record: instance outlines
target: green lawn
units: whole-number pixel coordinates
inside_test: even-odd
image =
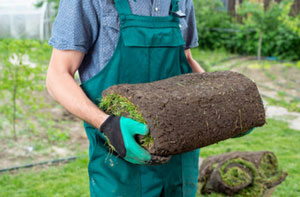
[[[193,49],[192,50],[192,54],[194,59],[197,60],[206,71],[211,71],[211,69],[215,66],[223,63],[223,61],[229,59],[227,58],[232,58],[237,57],[237,55],[229,53],[222,49],[212,51],[208,50],[200,50],[197,48]]]
[[[233,151],[255,151],[266,150],[273,151],[278,157],[280,166],[289,173],[287,180],[277,188],[273,196],[283,196],[296,197],[300,196],[300,152],[299,154],[300,146],[300,131],[289,129],[286,123],[280,121],[268,119],[268,124],[262,128],[258,128],[251,134],[242,138],[232,139],[201,149],[201,157],[206,157],[212,155]],[[28,196],[32,197],[39,196],[68,196],[72,197],[77,196],[89,196],[87,166],[88,160],[87,158],[83,158],[62,166],[55,166],[44,169],[39,169],[23,170],[13,174],[6,173],[0,175],[0,197]]]
[[[8,173],[4,174],[0,174],[0,197],[60,197],[62,196],[67,197],[89,197],[88,174],[87,169],[88,161],[88,157],[86,157],[62,166],[56,166],[48,167],[45,169],[38,169],[24,170],[20,171],[13,175]]]

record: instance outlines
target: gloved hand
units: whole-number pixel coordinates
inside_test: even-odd
[[[239,138],[249,134],[252,133],[255,128],[254,128],[250,129],[250,130],[240,134],[232,138]]]
[[[123,117],[117,117],[112,115],[107,118],[107,120],[101,125],[100,130],[108,139],[111,144],[119,155],[127,161],[134,164],[145,164],[151,160],[151,155],[136,142],[135,137],[136,134],[143,135],[148,135],[149,131],[148,127],[144,124],[143,124],[131,119]]]

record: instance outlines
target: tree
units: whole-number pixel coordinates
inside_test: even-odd
[[[26,121],[26,126],[34,125],[26,117],[29,113],[34,114],[40,108],[44,106],[43,97],[35,94],[34,93],[45,89],[45,78],[46,68],[41,61],[41,58],[49,59],[49,57],[43,57],[43,50],[48,50],[48,45],[42,44],[37,41],[21,40],[1,40],[0,43],[0,91],[0,111],[10,123],[12,127],[11,129],[14,140],[17,140],[18,136],[17,125],[21,120]],[[35,63],[29,60],[30,56],[33,56],[35,60],[40,63]],[[43,45],[45,49],[42,49]]]
[[[264,34],[268,31],[275,31],[279,28],[280,22],[279,18],[281,15],[282,8],[286,1],[284,1],[280,3],[275,3],[273,0],[266,9],[263,1],[254,1],[246,0],[239,6],[238,10],[238,14],[242,15],[244,17],[242,22],[250,28],[252,28],[255,30],[258,37],[257,57],[260,61],[261,57],[262,46]]]
[[[294,4],[295,5],[293,1],[287,1],[284,5],[282,9],[282,12],[279,18],[279,19],[285,26],[286,27],[290,30],[295,33],[299,36],[300,36],[300,14],[296,15],[295,12],[296,14],[295,7],[293,11],[293,15],[291,15],[291,12]],[[298,1],[297,4],[297,5],[300,4]]]

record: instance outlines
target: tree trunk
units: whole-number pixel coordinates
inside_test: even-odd
[[[202,162],[199,171],[199,178],[200,190],[202,194],[220,193],[228,195],[253,196],[264,196],[273,188],[274,188],[285,180],[287,173],[279,170],[276,156],[272,152],[264,151],[259,152],[235,152],[209,157]]]
[[[12,116],[13,116],[12,120],[13,128],[13,132],[14,140],[17,141],[17,137],[16,122],[16,116],[17,112],[16,103],[17,96],[18,82],[18,69],[16,65],[15,68],[15,72],[14,79],[13,96],[12,100],[13,104],[13,112]]]
[[[258,53],[257,58],[259,60],[261,60],[261,54],[262,48],[263,36],[263,32],[260,32],[259,35],[258,49]]]
[[[131,103],[135,105],[145,120],[150,130],[151,135],[154,140],[154,146],[147,150],[153,155],[157,155],[166,157],[172,155],[186,152],[210,145],[226,139],[234,137],[255,127],[261,126],[265,124],[265,111],[262,101],[255,83],[241,74],[233,72],[225,71],[226,72],[202,73],[195,73],[182,75],[167,79],[150,83],[130,85],[131,84],[124,84],[111,87],[103,92],[103,98],[109,95],[116,94],[127,98]],[[128,116],[130,112],[124,111],[123,116]]]
[[[295,0],[293,6],[292,4],[290,15],[296,17],[298,14],[299,16],[300,6],[300,0]]]

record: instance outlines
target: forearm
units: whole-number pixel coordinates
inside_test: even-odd
[[[185,52],[186,56],[191,68],[192,68],[193,72],[196,72],[201,73],[205,72],[205,71],[197,61],[193,59],[192,54],[190,49],[189,49],[185,50]]]
[[[91,102],[79,86],[75,81],[74,78],[67,73],[54,74],[53,71],[49,70],[49,74],[47,78],[47,84],[48,90],[52,97],[71,113],[83,120],[89,123],[95,127],[100,129],[100,126],[107,117],[107,115],[100,110],[95,104]]]
[[[205,71],[197,61],[192,58],[188,60],[190,61],[189,62],[191,67],[194,73],[195,72],[201,73],[205,72]]]
[[[69,64],[75,64],[69,61],[65,61],[61,58],[61,54],[66,52],[59,52],[55,51],[53,56],[51,60],[49,68],[47,74],[47,78],[46,82],[48,91],[53,98],[71,113],[81,119],[87,122],[96,128],[100,128],[100,126],[108,116],[108,115],[101,111],[85,94],[81,88],[74,79],[74,74],[77,69],[77,66],[69,66]],[[75,58],[79,54],[75,54]],[[79,60],[76,64],[80,64]]]

